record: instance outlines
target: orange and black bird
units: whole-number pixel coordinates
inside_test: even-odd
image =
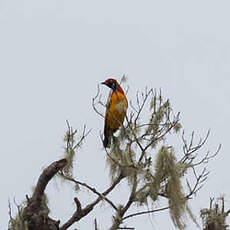
[[[123,123],[128,105],[127,99],[123,90],[119,84],[115,79],[110,78],[101,83],[107,86],[111,89],[107,103],[106,108],[105,116],[104,131],[104,137],[103,144],[105,148],[109,147],[110,146],[111,138],[112,137],[114,132],[116,132]]]

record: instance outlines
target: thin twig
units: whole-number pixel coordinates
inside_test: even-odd
[[[71,225],[83,218],[84,216],[88,215],[99,202],[115,188],[117,184],[119,184],[123,177],[122,175],[119,175],[110,187],[103,192],[96,200],[89,204],[84,208],[82,208],[82,212],[79,214],[77,210],[75,212],[70,219],[65,222],[60,228],[60,230],[64,230],[68,229]]]
[[[166,207],[153,210],[146,211],[134,213],[124,217],[123,220],[133,217],[141,215],[148,214],[161,211],[166,210],[170,208],[169,206]]]
[[[97,114],[103,118],[104,118],[104,115],[97,109],[96,104],[101,104],[99,105],[105,106],[101,101],[100,99],[101,95],[100,97],[100,92],[99,83],[97,87],[97,92],[95,96],[92,100],[92,106],[94,110]],[[95,101],[98,100],[97,102]],[[98,98],[99,96],[99,100]]]
[[[78,181],[71,177],[69,177],[65,175],[61,172],[60,171],[61,176],[65,179],[73,182],[77,185],[80,185],[88,189],[100,197],[100,198],[105,200],[106,201],[117,211],[117,208],[115,204],[101,193],[99,192],[94,188],[83,182]]]

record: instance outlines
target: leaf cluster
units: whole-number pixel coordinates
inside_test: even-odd
[[[126,118],[126,122],[117,134],[113,138],[110,150],[105,149],[107,154],[107,159],[110,169],[110,175],[112,182],[120,173],[126,179],[131,190],[136,187],[133,198],[133,202],[140,206],[145,207],[162,198],[167,198],[170,212],[174,225],[180,229],[184,229],[186,226],[184,221],[186,214],[196,223],[196,221],[188,205],[188,199],[198,191],[205,180],[207,175],[205,171],[199,176],[196,175],[195,167],[205,162],[205,160],[197,164],[193,163],[196,158],[193,154],[202,147],[206,140],[194,147],[192,142],[190,145],[191,149],[188,148],[181,160],[177,160],[173,146],[166,144],[166,141],[169,135],[180,134],[181,126],[179,114],[174,115],[171,105],[168,99],[164,100],[160,92],[152,89],[146,90],[136,95],[136,103],[130,102],[131,112]],[[182,183],[183,178],[187,173],[191,168],[194,173],[196,181],[195,185],[191,186],[188,182],[189,192],[186,196]],[[146,108],[149,103],[149,110]]]
[[[24,206],[23,204],[19,205],[15,202],[14,202],[17,207],[17,213],[15,217],[12,217],[11,210],[11,205],[9,201],[9,214],[10,218],[8,226],[8,230],[28,230],[28,223],[25,219],[23,214],[24,212]]]
[[[204,228],[204,230],[225,230],[229,229],[228,226],[227,224],[226,226],[226,218],[228,215],[230,211],[225,211],[224,208],[224,197],[219,197],[221,198],[217,199],[215,203],[213,205],[214,198],[210,198],[210,206],[209,208],[205,208],[200,211],[200,215],[202,219]]]

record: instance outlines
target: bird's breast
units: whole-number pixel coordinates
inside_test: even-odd
[[[118,102],[115,106],[116,110],[120,113],[126,112],[125,111],[126,109],[124,100],[120,100],[120,102]]]
[[[126,99],[125,95],[119,92],[114,92],[111,94],[110,101],[110,108],[112,113],[112,111],[116,112],[115,111],[119,113],[125,113],[128,105],[127,103],[127,99]]]
[[[109,124],[108,125],[110,128],[115,130],[119,128],[119,126],[123,123],[126,112],[128,105],[125,95],[119,92],[113,92],[110,96],[110,98],[107,110],[107,119]]]

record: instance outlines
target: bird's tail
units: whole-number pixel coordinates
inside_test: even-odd
[[[103,142],[103,144],[104,148],[108,148],[109,146],[109,138],[106,136],[105,135]]]

